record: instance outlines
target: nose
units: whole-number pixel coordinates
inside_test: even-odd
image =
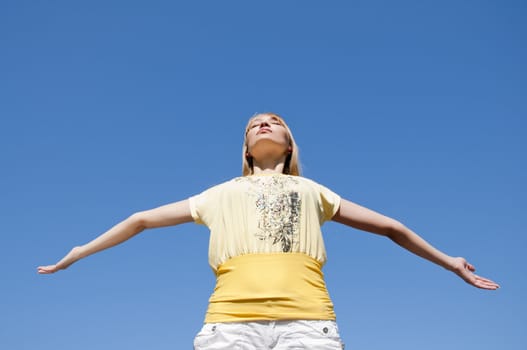
[[[261,122],[259,126],[259,128],[266,127],[270,127],[270,126],[269,122],[264,120],[264,121]]]

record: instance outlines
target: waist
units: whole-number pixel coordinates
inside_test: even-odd
[[[232,258],[219,266],[216,272],[217,281],[215,289],[210,299],[206,318],[206,322],[233,322],[261,320],[305,319],[334,320],[335,316],[332,303],[328,294],[321,269],[322,264],[315,259],[303,253],[267,253],[265,254],[247,254]]]

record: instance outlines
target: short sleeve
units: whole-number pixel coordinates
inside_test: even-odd
[[[338,210],[340,206],[341,198],[340,196],[326,187],[322,185],[318,185],[320,204],[319,208],[320,208],[322,215],[323,221],[331,220]]]
[[[189,204],[192,217],[195,223],[210,226],[212,222],[215,212],[214,208],[216,208],[218,204],[217,202],[220,185],[217,185],[206,190],[201,193],[196,195],[189,198]]]
[[[197,208],[201,207],[202,202],[205,202],[204,193],[203,193],[196,195],[189,198],[189,204],[192,217],[195,222],[199,224],[203,224],[205,223],[201,220],[199,212],[201,212],[202,211]]]

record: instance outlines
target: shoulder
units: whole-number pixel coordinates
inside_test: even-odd
[[[295,176],[296,179],[297,177],[299,182],[304,184],[307,186],[318,189],[323,188],[325,188],[325,186],[314,180],[306,177],[299,176]]]
[[[308,178],[302,178],[307,187],[309,187],[323,197],[330,197],[339,198],[340,196],[327,186],[323,185],[316,181]]]
[[[218,183],[212,184],[201,192],[195,195],[200,195],[216,193],[224,191],[235,186],[238,182],[239,177],[237,177]]]
[[[320,185],[317,182],[309,178],[301,176],[295,176],[295,178],[297,178],[302,182],[311,185]]]

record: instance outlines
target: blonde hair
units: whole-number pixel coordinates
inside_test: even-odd
[[[246,176],[254,174],[253,162],[252,158],[248,155],[247,136],[252,121],[257,117],[266,115],[274,118],[280,122],[285,129],[286,129],[289,141],[289,145],[291,148],[291,152],[286,157],[283,172],[285,174],[300,176],[301,174],[301,168],[299,160],[299,150],[291,131],[285,122],[284,119],[277,114],[273,113],[257,113],[250,118],[245,129],[244,140],[242,152],[242,175]]]

